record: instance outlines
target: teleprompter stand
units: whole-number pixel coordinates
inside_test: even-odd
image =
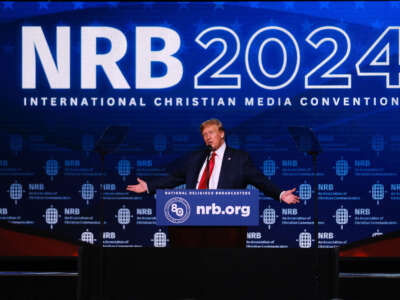
[[[105,177],[105,156],[112,153],[116,151],[122,143],[128,132],[129,127],[125,126],[120,126],[114,125],[106,128],[101,136],[95,145],[94,151],[99,153],[101,159],[102,177],[102,184],[100,188],[100,202],[99,200],[100,208],[100,240],[99,244],[100,249],[99,262],[99,274],[100,278],[99,291],[100,299],[104,299],[103,298],[104,293],[103,288],[104,268],[103,263],[104,259],[103,246],[104,218],[104,200],[103,193]]]
[[[311,156],[313,161],[313,178],[314,220],[314,237],[315,245],[314,243],[315,255],[315,299],[319,299],[319,283],[320,277],[319,254],[318,247],[319,249],[318,226],[318,205],[317,182],[317,156],[323,151],[316,136],[311,128],[300,126],[294,126],[288,128],[289,131],[299,151]]]

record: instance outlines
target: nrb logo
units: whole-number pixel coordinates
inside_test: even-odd
[[[166,219],[172,223],[179,224],[186,222],[189,217],[191,212],[189,203],[183,198],[179,197],[175,197],[170,199],[166,202],[166,203],[164,207],[164,212]]]
[[[123,207],[119,209],[118,210],[116,217],[119,224],[121,224],[125,231],[126,225],[130,224],[131,218],[133,218],[133,217],[129,208],[126,208],[126,207],[124,204]]]
[[[53,229],[53,225],[57,224],[61,215],[59,215],[58,210],[51,205],[51,207],[47,208],[44,215],[42,216],[45,218],[45,222],[50,225],[50,229],[52,230]]]
[[[269,178],[269,179],[276,174],[276,164],[274,160],[268,159],[263,162],[263,174]]]
[[[335,219],[337,224],[341,226],[341,230],[343,230],[343,226],[347,224],[349,224],[348,223],[350,216],[348,210],[349,209],[344,208],[343,205],[341,207],[337,209],[334,216],[333,216]]]
[[[8,191],[11,199],[15,201],[14,202],[16,205],[20,199],[21,200],[24,192],[22,184],[21,184],[16,181],[16,182],[11,184],[9,189]]]
[[[159,229],[158,232],[154,233],[153,237],[154,238],[150,240],[153,241],[154,247],[159,248],[163,248],[167,246],[167,241],[169,241],[169,239],[167,239],[167,235]]]
[[[81,234],[81,241],[84,242],[91,244],[95,244],[93,243],[97,240],[95,239],[94,238],[94,234],[87,229],[86,230],[86,231]]]
[[[381,184],[378,180],[374,185],[373,183],[371,190],[369,191],[370,195],[371,193],[372,199],[377,201],[377,205],[380,205],[380,201],[383,200],[386,192],[383,184]]]
[[[268,225],[268,229],[270,229],[272,224],[273,226],[276,222],[277,217],[275,209],[274,209],[269,206],[267,206],[269,207],[263,210],[263,216],[262,214],[263,219],[263,223],[267,225]]]
[[[130,161],[125,159],[121,159],[120,161],[119,159],[117,170],[118,168],[118,174],[123,177],[123,181],[125,181],[127,175],[128,177],[131,173],[131,165]]]
[[[304,205],[307,205],[307,201],[311,199],[312,195],[312,189],[310,184],[309,184],[305,181],[304,183],[299,186],[299,195],[301,200],[303,201]]]
[[[347,160],[344,160],[341,156],[341,159],[336,161],[336,164],[334,168],[336,169],[336,175],[340,177],[343,182],[343,177],[348,175],[349,171],[350,168]]]
[[[45,170],[47,175],[50,176],[52,181],[53,181],[54,175],[55,177],[58,173],[59,168],[58,161],[53,159],[50,159],[46,161]]]
[[[89,201],[94,199],[94,194],[95,192],[93,184],[92,184],[87,181],[86,183],[82,184],[81,190],[79,191],[81,194],[82,199],[85,200],[87,205],[89,204]]]
[[[298,239],[295,241],[298,241],[300,249],[301,248],[311,248],[312,246],[312,242],[315,240],[313,240],[310,232],[306,232],[308,231],[305,229],[303,230],[305,231],[300,233]]]

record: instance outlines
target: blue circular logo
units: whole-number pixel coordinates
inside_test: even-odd
[[[172,223],[179,224],[184,222],[189,218],[190,214],[190,206],[188,202],[183,198],[179,197],[175,197],[170,199],[166,202],[166,203],[164,207],[164,213],[166,218]]]

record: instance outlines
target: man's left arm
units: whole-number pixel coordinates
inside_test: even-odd
[[[294,194],[296,188],[289,190],[282,190],[266,177],[254,164],[247,154],[244,161],[244,168],[243,170],[245,179],[247,183],[251,184],[256,187],[266,195],[271,197],[275,199],[286,203],[287,204],[295,204],[301,202],[298,196]]]

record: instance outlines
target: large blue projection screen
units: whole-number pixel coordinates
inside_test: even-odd
[[[263,173],[283,189],[296,188],[302,200],[299,205],[287,206],[260,194],[260,226],[248,228],[247,247],[309,247],[313,245],[313,167],[311,157],[298,151],[287,129],[291,126],[307,126],[315,132],[323,150],[317,159],[320,247],[333,247],[399,229],[400,187],[400,129],[398,121],[400,78],[399,65],[400,4],[395,2],[294,2],[180,3],[4,2],[0,4],[1,28],[1,92],[0,219],[48,230],[57,234],[92,243],[99,243],[100,197],[104,198],[105,210],[104,242],[106,246],[141,247],[164,247],[168,245],[168,230],[155,224],[155,196],[126,192],[126,185],[136,183],[136,177],[164,176],[177,159],[204,145],[198,128],[202,121],[215,117],[222,121],[227,131],[227,142],[229,146],[247,151]],[[129,126],[128,136],[116,152],[105,156],[103,175],[100,157],[93,147],[109,125]]]

